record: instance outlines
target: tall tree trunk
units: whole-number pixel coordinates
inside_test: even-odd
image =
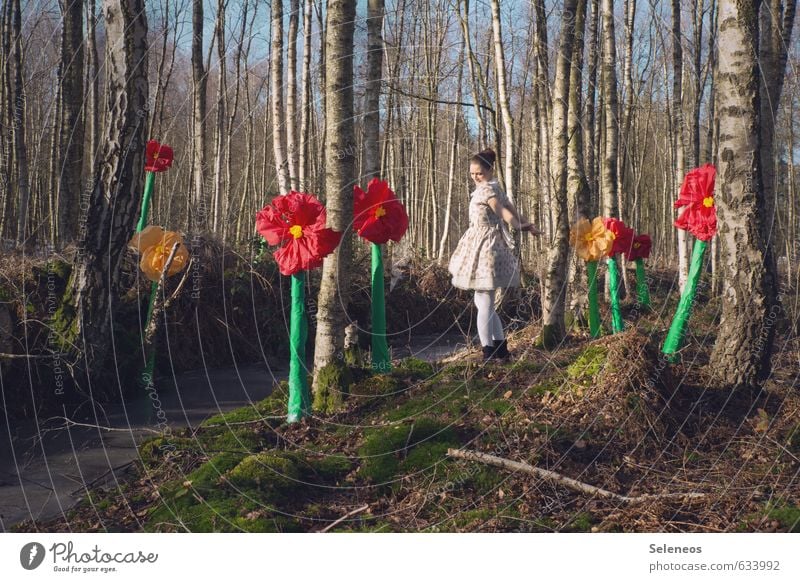
[[[99,72],[96,33],[97,19],[96,0],[88,0],[87,7],[87,60],[87,106],[86,115],[89,138],[88,143],[89,156],[86,165],[90,170],[94,167],[94,162],[99,144],[100,131],[99,90]]]
[[[675,160],[675,179],[673,191],[673,196],[677,199],[679,190],[687,170],[685,160],[686,143],[683,122],[682,104],[683,86],[682,80],[683,74],[683,55],[681,37],[681,9],[679,0],[672,0],[672,10],[673,72],[672,123],[674,138]],[[677,229],[679,286],[682,291],[688,276],[689,259],[687,237],[685,230]]]
[[[337,249],[324,260],[318,303],[317,325],[314,360],[314,406],[316,410],[329,411],[337,408],[348,385],[342,356],[346,318],[352,263],[352,235],[347,231],[351,226],[353,214],[353,187],[356,181],[355,173],[353,105],[353,66],[355,3],[347,0],[329,0],[328,5],[326,40],[326,136],[325,185],[328,226],[346,233]]]
[[[515,177],[514,127],[513,118],[511,113],[510,100],[506,77],[506,66],[502,36],[501,20],[499,0],[491,0],[493,37],[495,65],[498,87],[498,100],[501,111],[505,135],[503,139],[505,167],[505,180],[506,194],[511,202],[515,203],[516,186]]]
[[[111,345],[114,301],[121,291],[121,262],[136,222],[143,183],[146,118],[140,114],[146,110],[148,102],[148,80],[147,24],[143,0],[104,0],[103,4],[106,33],[106,116],[102,155],[95,171],[94,182],[83,223],[79,231],[80,238],[78,258],[72,281],[72,303],[76,309],[75,318],[74,335],[67,332],[67,341],[82,347],[87,376],[94,380],[115,368],[107,365],[108,350]],[[119,388],[112,383],[93,381],[92,397],[103,399],[119,393]]]
[[[575,34],[575,11],[578,0],[565,0],[561,28],[561,36],[556,65],[556,79],[553,98],[553,155],[551,159],[551,173],[554,179],[555,227],[554,238],[549,251],[547,276],[545,283],[545,294],[543,298],[543,325],[541,338],[544,346],[550,348],[556,347],[565,335],[565,307],[568,254],[569,224],[567,194],[568,103],[570,88],[570,64]]]
[[[364,116],[363,120],[364,132],[364,155],[363,182],[368,182],[371,178],[380,175],[380,153],[379,140],[380,118],[379,114],[382,74],[383,54],[383,43],[382,32],[384,12],[384,0],[369,0],[367,18],[367,76],[365,85]]]
[[[193,0],[193,8],[192,25],[193,29],[191,61],[192,69],[193,91],[193,178],[194,189],[191,208],[193,209],[192,217],[193,229],[197,232],[202,232],[207,229],[205,205],[206,141],[205,121],[207,109],[207,99],[206,92],[207,80],[203,57],[203,0]]]
[[[582,105],[581,93],[584,44],[584,35],[587,6],[587,0],[578,0],[575,15],[575,37],[570,68],[568,121],[567,180],[567,192],[570,223],[582,219],[591,219],[590,192],[584,169],[583,146],[583,134],[581,125]],[[576,254],[572,254],[571,284],[572,296],[570,303],[570,309],[576,321],[583,319],[582,315],[588,305],[588,293],[583,277],[583,263]]]
[[[221,213],[223,204],[222,199],[225,194],[225,186],[223,179],[224,142],[226,133],[227,113],[227,100],[226,49],[225,22],[226,0],[218,0],[217,7],[216,32],[218,64],[217,101],[214,162],[214,186],[212,202],[212,230],[218,234],[221,228]]]
[[[287,155],[290,185],[293,190],[299,190],[299,158],[297,102],[297,43],[299,16],[299,0],[290,0],[290,10],[289,19],[287,57]]]
[[[776,171],[775,122],[778,112],[786,71],[788,48],[792,34],[795,12],[795,0],[768,0],[763,3],[761,10],[761,34],[759,46],[760,53],[758,60],[760,68],[760,151],[762,170],[762,186],[765,197],[768,226],[767,232],[773,232],[776,213]],[[794,152],[789,151],[789,157],[793,157]]]
[[[762,187],[759,116],[760,107],[758,49],[759,44],[758,19],[760,0],[720,0],[718,18],[718,41],[720,50],[718,88],[719,139],[717,196],[716,200],[723,271],[722,316],[710,363],[724,388],[754,387],[769,374],[776,323],[781,314],[777,296],[776,275],[765,193]]]
[[[599,15],[599,0],[592,0],[591,17],[588,24],[589,47],[587,57],[587,94],[585,107],[584,124],[585,161],[586,177],[590,191],[590,196],[595,200],[598,195],[598,174],[596,170],[596,162],[597,154],[594,146],[596,119],[596,96],[598,49]]]
[[[12,124],[14,140],[14,156],[17,166],[17,179],[19,198],[17,229],[17,243],[21,245],[27,240],[27,222],[30,197],[26,135],[25,104],[25,94],[23,78],[22,32],[20,0],[13,0],[11,26],[12,37],[13,91]]]
[[[283,88],[283,0],[272,0],[272,7],[271,70],[272,124],[274,159],[279,191],[281,195],[287,194],[291,188],[289,169],[289,163],[286,151],[286,113],[284,109]]]
[[[304,0],[303,27],[303,51],[302,88],[300,132],[299,159],[299,189],[306,192],[309,188],[310,169],[309,164],[310,152],[311,106],[311,60],[312,20],[313,0]]]

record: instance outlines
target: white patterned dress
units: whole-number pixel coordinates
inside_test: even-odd
[[[487,203],[490,198],[497,197],[499,202],[505,202],[506,198],[496,180],[479,184],[471,195],[469,207],[469,227],[461,238],[449,261],[449,271],[452,276],[452,285],[460,289],[485,291],[519,286],[520,269],[519,262],[506,242],[503,222]]]

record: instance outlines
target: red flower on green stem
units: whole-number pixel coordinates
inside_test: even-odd
[[[146,151],[145,170],[149,172],[160,172],[165,171],[172,166],[174,155],[172,148],[155,140],[149,140],[146,146]]]
[[[375,244],[384,244],[390,239],[396,242],[400,240],[407,230],[409,221],[405,208],[397,199],[394,192],[390,189],[388,183],[377,178],[372,178],[365,193],[358,185],[354,186],[354,230],[363,238]]]
[[[645,259],[649,257],[652,246],[652,241],[650,236],[646,234],[639,234],[633,238],[633,242],[629,252],[625,254],[628,261],[633,261],[640,258]]]
[[[605,218],[604,221],[605,228],[615,236],[611,247],[608,252],[608,256],[611,257],[619,253],[628,253],[632,247],[634,235],[633,229],[626,226],[623,221],[615,218]]]
[[[684,206],[686,207],[674,223],[676,227],[689,232],[699,240],[708,241],[716,234],[717,226],[714,193],[716,171],[714,165],[706,164],[688,172],[680,191],[679,197],[674,206],[678,208]]]
[[[285,195],[274,198],[271,203],[258,212],[256,216],[256,229],[271,246],[280,245],[279,249],[275,251],[274,256],[283,275],[289,276],[301,271],[313,269],[322,265],[323,258],[332,252],[340,242],[342,234],[326,227],[326,210],[317,198],[310,194],[292,191]]]

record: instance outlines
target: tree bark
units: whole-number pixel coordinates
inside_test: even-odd
[[[718,39],[720,50],[718,88],[719,142],[717,164],[718,172],[716,201],[721,257],[723,270],[722,317],[710,363],[723,388],[735,389],[755,386],[768,375],[776,324],[781,315],[777,294],[772,242],[762,181],[759,117],[760,107],[758,49],[759,43],[758,16],[761,0],[719,0]]]
[[[680,0],[672,0],[672,10],[673,72],[672,117],[672,124],[674,136],[675,164],[675,181],[673,189],[673,195],[677,201],[679,190],[687,170],[685,162],[686,145],[683,124],[682,102],[683,86],[682,80],[683,74],[683,55],[681,37],[681,25]],[[689,259],[687,236],[685,230],[677,229],[679,287],[682,291],[688,277]]]
[[[286,151],[286,113],[284,109],[283,88],[283,0],[272,0],[272,7],[271,70],[272,125],[274,160],[278,184],[279,194],[286,195],[291,189],[289,170],[289,163]]]
[[[289,23],[287,43],[287,113],[287,155],[290,185],[292,190],[299,191],[299,161],[297,101],[297,43],[299,16],[299,0],[290,0],[290,5]]]
[[[311,116],[311,96],[312,92],[311,81],[312,12],[314,0],[304,0],[303,25],[303,48],[302,89],[299,154],[299,187],[301,191],[307,191],[309,187],[310,167],[309,169]]]
[[[25,91],[23,79],[22,30],[20,0],[12,0],[11,30],[12,34],[13,92],[12,122],[14,145],[14,155],[17,166],[17,180],[19,199],[17,230],[17,243],[23,246],[27,237],[27,223],[30,198],[26,133],[25,106]]]
[[[76,308],[74,334],[67,333],[67,340],[82,347],[87,376],[94,379],[108,373],[114,367],[107,365],[108,350],[112,343],[113,298],[119,296],[121,279],[120,265],[137,218],[143,182],[148,81],[147,24],[143,0],[104,0],[103,7],[107,38],[105,63],[106,71],[106,118],[102,154],[95,170],[94,185],[89,198],[84,221],[79,231],[80,238],[78,258],[72,281],[73,304]],[[120,392],[111,382],[94,382],[92,388],[93,397],[103,399]]]
[[[549,251],[547,277],[545,283],[545,294],[543,300],[543,326],[541,338],[544,346],[548,348],[556,347],[565,335],[565,307],[568,254],[569,224],[567,194],[567,187],[568,103],[570,88],[570,65],[575,34],[575,11],[578,0],[565,0],[561,28],[561,36],[556,65],[556,79],[553,98],[553,155],[551,159],[551,172],[554,184],[555,227],[554,238]]]
[[[363,182],[368,183],[371,178],[380,175],[380,152],[379,141],[380,119],[379,111],[381,90],[383,55],[383,43],[382,32],[384,12],[384,0],[369,0],[367,18],[367,77],[365,85],[364,112],[363,122],[364,130],[364,149]]]
[[[505,165],[505,181],[506,193],[511,203],[516,203],[515,197],[516,191],[515,168],[515,161],[516,157],[514,149],[515,142],[513,117],[511,113],[510,100],[506,77],[506,64],[503,44],[499,0],[491,0],[492,14],[492,23],[495,65],[498,87],[498,99],[502,117],[505,135],[502,142]]]
[[[330,411],[338,407],[348,384],[343,359],[344,330],[347,324],[346,311],[349,295],[350,272],[352,268],[352,235],[350,230],[353,214],[353,187],[356,181],[355,172],[353,106],[353,64],[355,3],[347,0],[328,0],[326,42],[326,136],[325,185],[327,212],[327,226],[346,233],[337,249],[324,260],[318,303],[317,325],[314,360],[314,408],[320,411]]]
[[[193,11],[192,22],[193,30],[191,59],[193,88],[193,185],[194,183],[192,206],[193,229],[197,232],[203,232],[207,229],[205,209],[206,139],[205,123],[207,108],[207,99],[206,92],[207,80],[203,57],[203,0],[193,0]]]

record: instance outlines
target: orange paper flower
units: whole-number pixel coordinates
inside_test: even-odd
[[[171,276],[183,270],[188,265],[189,255],[181,235],[175,232],[165,231],[157,226],[149,226],[129,240],[128,247],[141,255],[140,267],[148,279],[155,282],[160,280],[173,247],[178,245],[175,255],[166,276]]]
[[[570,233],[570,245],[575,246],[577,254],[580,258],[586,261],[597,261],[607,255],[613,244],[614,240],[614,234],[605,227],[602,217],[597,217],[591,223],[586,219],[582,219],[572,226]]]

